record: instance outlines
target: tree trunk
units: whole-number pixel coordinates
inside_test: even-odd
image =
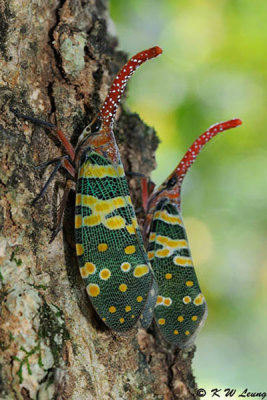
[[[33,166],[62,155],[62,149],[52,133],[48,130],[17,117],[18,112],[58,124],[74,145],[80,133],[100,108],[113,78],[127,58],[125,54],[116,50],[117,43],[105,0],[44,1],[32,0],[0,0],[0,43],[1,58],[0,73],[0,101],[1,167],[0,172],[1,202],[0,275],[1,292],[0,343],[0,399],[77,399],[82,400],[127,399],[196,399],[196,388],[191,369],[191,363],[195,347],[186,353],[167,345],[154,328],[146,332],[140,328],[123,335],[116,334],[105,327],[92,309],[79,273],[73,245],[73,192],[70,196],[64,222],[64,234],[60,233],[49,245],[57,208],[64,184],[64,176],[59,174],[42,199],[33,207],[31,203],[52,171],[39,172]],[[142,123],[138,116],[119,108],[115,130],[126,171],[142,172],[148,176],[155,165],[154,154],[158,141],[153,130]],[[140,182],[133,176],[129,181],[135,208],[140,208]]]

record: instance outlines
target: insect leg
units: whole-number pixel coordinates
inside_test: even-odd
[[[64,212],[68,198],[70,190],[71,190],[73,183],[74,182],[70,179],[67,179],[63,195],[58,211],[57,216],[57,223],[51,238],[50,241],[50,243],[54,240],[61,229],[63,224],[63,220]]]
[[[59,158],[51,160],[38,166],[37,167],[37,168],[41,168],[56,162],[56,165],[53,171],[42,189],[38,196],[33,200],[32,205],[33,205],[43,196],[52,180],[53,180],[60,167],[64,167],[70,174],[73,177],[75,177],[75,170],[71,163],[68,161],[67,157],[70,157],[68,156],[64,156]]]
[[[46,168],[48,166],[56,163],[60,160],[61,160],[62,157],[58,157],[53,159],[52,159],[46,162],[40,164],[36,166],[34,166],[34,168],[35,170],[42,169]]]
[[[38,119],[39,118],[32,117],[22,114],[17,113],[14,109],[12,111],[18,118],[22,118],[23,119],[28,120],[36,124],[38,124],[55,130],[59,139],[69,155],[72,161],[75,157],[75,150],[70,142],[63,132],[59,129],[58,130],[57,126],[49,122]]]
[[[32,205],[36,205],[35,204],[45,193],[49,185],[52,181],[62,164],[61,160],[59,160],[56,165],[52,173],[43,187],[41,191],[35,198],[32,202]]]
[[[148,199],[154,190],[155,186],[155,184],[148,178],[145,177],[141,179],[142,200],[142,202],[144,210],[147,210]]]

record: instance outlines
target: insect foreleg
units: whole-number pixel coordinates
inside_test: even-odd
[[[51,183],[59,169],[61,167],[65,168],[70,174],[74,179],[76,174],[74,168],[67,158],[70,156],[66,155],[65,156],[51,160],[36,167],[36,169],[37,169],[45,167],[54,163],[56,164],[54,169],[44,186],[38,196],[33,200],[32,205],[34,205],[45,193],[50,183]]]
[[[34,123],[34,124],[38,124],[49,128],[55,130],[59,139],[63,145],[66,151],[69,155],[72,161],[75,157],[75,150],[70,142],[63,132],[59,129],[58,130],[57,126],[49,122],[41,120],[37,118],[18,113],[14,110],[10,110],[19,118],[21,118],[25,120],[28,120]]]

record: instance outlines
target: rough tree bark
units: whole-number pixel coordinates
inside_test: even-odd
[[[31,202],[40,190],[50,171],[42,173],[33,169],[35,165],[62,154],[62,150],[51,132],[16,117],[14,111],[54,122],[64,131],[74,144],[82,130],[97,112],[117,71],[127,59],[127,55],[116,50],[117,40],[113,31],[106,0],[46,0],[0,0],[0,41],[1,58],[0,73],[0,106],[1,163],[0,176],[1,197],[0,280],[1,285],[0,350],[0,399],[115,399],[146,399],[195,399],[196,385],[190,368],[195,348],[182,352],[167,345],[153,327],[148,333],[138,328],[125,335],[119,335],[107,329],[95,314],[89,302],[79,273],[72,242],[73,232],[73,193],[70,196],[64,223],[64,231],[50,245],[51,229],[64,182],[64,175],[59,175],[42,200],[32,207]],[[126,171],[140,171],[148,175],[155,166],[154,155],[158,142],[155,132],[124,107],[119,109],[115,130]],[[129,182],[135,207],[140,207],[140,186],[138,180],[132,178]]]

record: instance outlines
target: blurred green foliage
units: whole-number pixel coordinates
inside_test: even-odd
[[[146,123],[154,126],[161,140],[157,155],[158,168],[152,175],[158,185],[174,168],[186,150],[197,137],[213,123],[235,117],[243,119],[242,127],[218,135],[203,151],[185,179],[182,198],[183,214],[199,280],[209,306],[209,317],[196,342],[198,348],[194,362],[194,370],[200,388],[230,387],[260,391],[266,389],[267,363],[267,320],[266,316],[267,300],[267,184],[266,85],[267,57],[266,41],[267,26],[266,22],[267,0],[146,0],[110,0],[111,13],[120,42],[120,48],[132,55],[148,47],[159,44],[164,51],[161,57],[144,65],[133,78],[130,84],[128,103],[133,111],[138,112]]]

